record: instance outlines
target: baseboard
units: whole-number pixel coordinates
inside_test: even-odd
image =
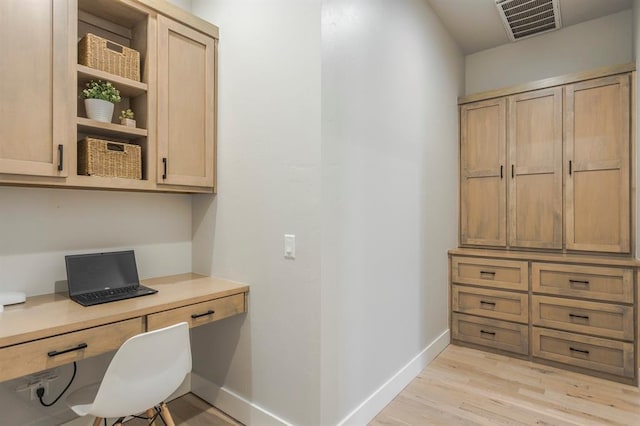
[[[276,426],[291,425],[284,420],[228,389],[219,387],[213,383],[193,372],[191,374],[191,392],[245,425]]]
[[[338,424],[338,426],[349,425],[366,425],[408,385],[409,383],[447,347],[450,341],[450,331],[447,329],[424,349],[403,367],[392,377],[375,391],[357,407],[342,420]]]

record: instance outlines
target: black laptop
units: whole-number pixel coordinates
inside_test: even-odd
[[[69,293],[70,298],[83,306],[88,306],[153,294],[158,291],[141,285],[140,286],[135,259],[134,250],[65,256]]]

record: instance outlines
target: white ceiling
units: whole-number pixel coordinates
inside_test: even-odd
[[[444,25],[466,55],[501,45],[511,42],[508,37],[500,17],[494,0],[427,0]],[[559,0],[559,5],[562,23],[562,28],[631,8],[633,0]]]

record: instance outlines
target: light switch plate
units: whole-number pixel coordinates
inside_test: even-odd
[[[295,235],[293,234],[285,234],[284,237],[284,257],[290,259],[295,259]]]

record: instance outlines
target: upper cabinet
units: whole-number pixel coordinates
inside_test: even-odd
[[[71,53],[70,27],[76,23],[70,22],[71,4],[65,0],[47,0],[35,1],[5,0],[0,2],[0,93],[2,100],[0,104],[0,173],[61,178],[69,174],[67,149],[73,142],[73,111],[68,101],[71,93],[75,93],[73,76],[69,60]]]
[[[460,244],[465,245],[536,249],[626,253],[631,252],[630,131],[631,115],[629,73],[622,73],[612,76],[587,79],[574,83],[494,97],[488,100],[464,103],[460,108]]]
[[[0,184],[29,184],[83,188],[197,193],[215,191],[216,97],[216,54],[218,28],[165,1],[157,0],[48,0],[29,2],[18,0],[5,0],[0,3],[0,49],[3,59],[0,69],[0,92],[3,98],[0,117]],[[91,119],[80,96],[87,82],[93,80],[108,81],[119,90],[122,100],[116,104],[111,122]],[[135,113],[135,123],[122,124],[119,118],[120,112],[128,109]],[[139,173],[118,174],[124,161]],[[87,167],[88,162],[100,162],[100,167]],[[20,33],[20,42],[16,43],[15,35]]]
[[[158,16],[158,144],[157,181],[161,184],[185,185],[214,187],[215,119],[215,40],[172,20]]]
[[[567,249],[626,253],[630,251],[630,200],[629,193],[630,165],[630,102],[629,75],[623,75],[572,84],[566,87],[565,141],[566,181],[566,243]]]

